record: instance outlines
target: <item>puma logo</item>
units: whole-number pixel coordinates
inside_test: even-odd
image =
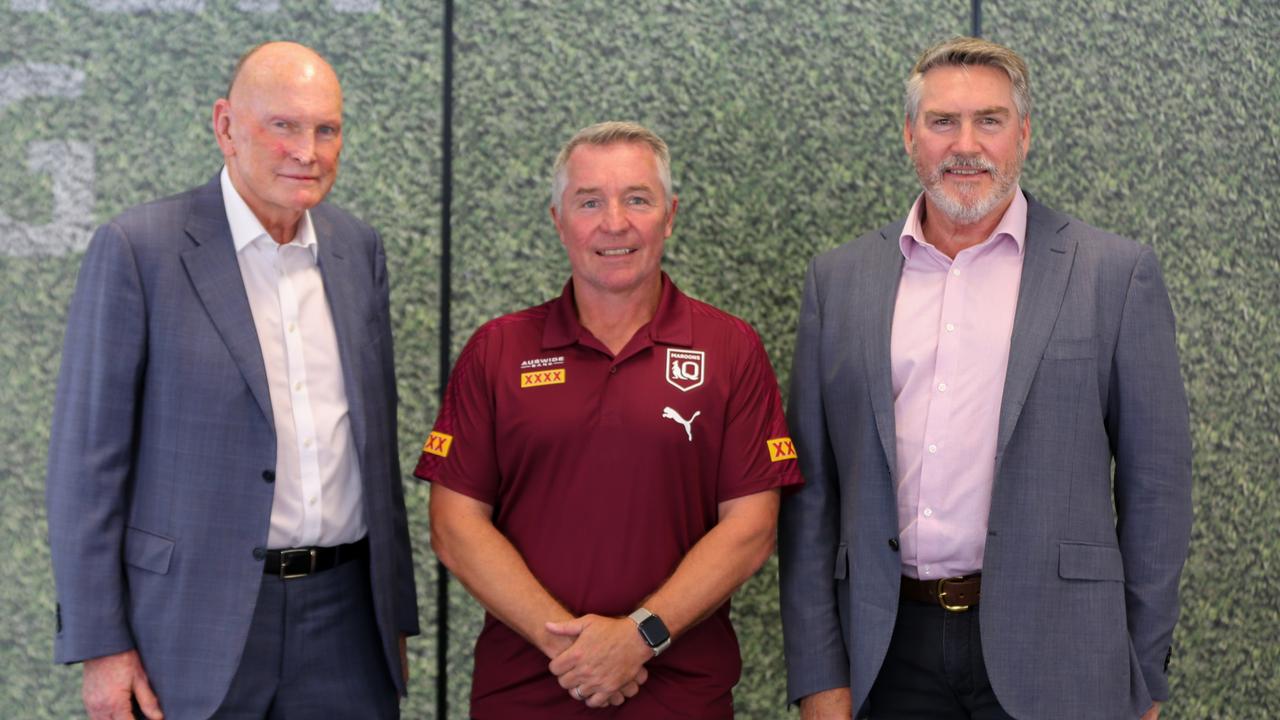
[[[671,419],[682,425],[686,432],[689,441],[692,442],[692,431],[691,427],[694,420],[700,415],[700,411],[696,411],[691,417],[686,420],[675,410],[670,407],[664,407],[662,415],[663,419]]]

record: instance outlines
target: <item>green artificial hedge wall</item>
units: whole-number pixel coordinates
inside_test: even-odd
[[[665,266],[685,291],[747,319],[758,329],[786,387],[803,269],[809,257],[904,213],[918,187],[900,143],[901,84],[917,52],[934,40],[970,30],[971,2],[821,2],[685,0],[624,5],[598,0],[455,3],[452,177],[442,177],[443,0],[0,0],[0,452],[7,458],[0,473],[0,614],[10,619],[0,651],[0,717],[67,718],[79,713],[78,669],[51,666],[53,598],[43,511],[45,452],[65,314],[82,248],[93,226],[131,205],[204,182],[220,167],[208,116],[238,53],[272,37],[312,44],[331,60],[345,84],[347,145],[333,200],[379,227],[388,245],[399,382],[402,460],[408,472],[434,416],[439,391],[441,191],[452,189],[452,355],[482,321],[556,295],[568,267],[547,214],[549,168],[556,149],[576,128],[603,119],[633,119],[652,126],[670,143],[680,210]],[[1192,411],[1197,514],[1172,671],[1174,693],[1163,718],[1280,718],[1280,535],[1280,401],[1280,238],[1273,229],[1280,207],[1280,8],[1271,2],[1015,3],[981,2],[984,35],[1021,51],[1031,65],[1036,105],[1024,186],[1051,205],[1156,247],[1171,290]],[[769,719],[787,714],[773,561],[734,598],[745,669],[735,697],[739,717]],[[403,708],[406,718],[435,718],[435,561],[427,544],[426,487],[406,478],[425,635],[411,643],[413,691]],[[465,718],[478,607],[455,581],[449,595],[449,718]]]

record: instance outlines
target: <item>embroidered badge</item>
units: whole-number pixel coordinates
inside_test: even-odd
[[[434,431],[432,431],[426,441],[423,447],[423,452],[433,454],[442,457],[447,457],[452,443],[453,437],[450,435]]]
[[[666,381],[683,392],[687,392],[702,385],[705,378],[705,353],[701,351],[668,348],[665,369]]]
[[[683,426],[686,432],[689,441],[692,442],[692,422],[700,415],[700,411],[696,411],[691,417],[686,420],[675,410],[670,407],[664,407],[662,414],[663,419],[670,419],[675,421]]]
[[[771,461],[776,462],[784,460],[797,459],[797,455],[791,438],[787,437],[781,437],[767,440],[767,445]]]
[[[566,381],[566,368],[560,368],[556,369],[520,373],[520,388],[529,388],[549,385],[564,384]]]

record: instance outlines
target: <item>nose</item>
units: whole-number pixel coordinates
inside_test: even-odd
[[[977,140],[976,128],[972,122],[966,122],[961,124],[956,137],[954,149],[956,153],[965,154],[976,154],[982,150]]]
[[[609,202],[603,214],[601,221],[602,229],[607,232],[615,233],[624,231],[628,224],[625,207],[620,202]]]
[[[292,159],[299,164],[304,165],[309,165],[313,163],[315,159],[315,153],[316,141],[313,133],[309,132],[298,133],[289,150],[289,154]]]

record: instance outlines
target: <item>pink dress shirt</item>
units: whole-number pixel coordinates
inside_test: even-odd
[[[920,220],[923,196],[916,199],[899,240],[904,262],[893,317],[891,344],[892,384],[896,422],[897,502],[903,574],[922,580],[965,575],[982,570],[992,487],[999,416],[1024,255],[1027,203],[1019,187],[1014,199],[989,239],[959,252],[953,261],[925,240]]]

